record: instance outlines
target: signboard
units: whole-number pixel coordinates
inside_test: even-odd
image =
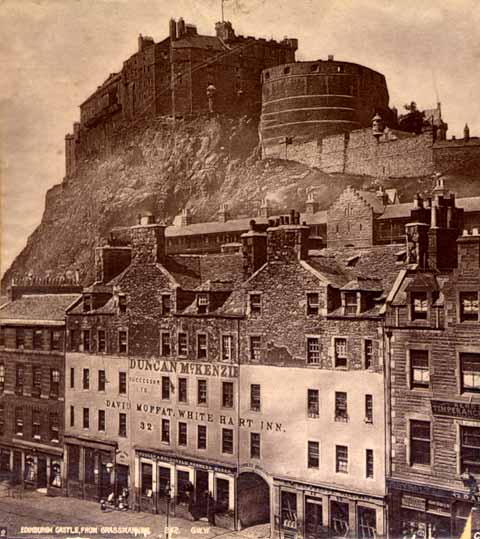
[[[221,473],[231,474],[235,472],[235,468],[221,465],[196,461],[170,455],[164,455],[142,450],[137,450],[137,455],[142,458],[145,458],[150,460],[171,463],[184,466],[195,466],[196,469],[207,470],[214,470]]]
[[[403,494],[401,498],[401,507],[414,510],[421,511],[426,511],[426,499],[424,498]]]
[[[144,372],[176,373],[182,375],[193,375],[205,377],[238,378],[238,366],[229,364],[214,364],[197,362],[149,359],[138,359],[130,358],[129,363],[130,371],[137,370]],[[136,378],[132,376],[129,381],[141,383],[149,383],[141,378]]]
[[[427,505],[428,505],[427,510],[429,513],[436,514],[442,516],[451,516],[451,510],[450,503],[437,500],[428,500]]]
[[[451,401],[447,401],[431,400],[432,413],[435,415],[440,415],[450,417],[454,417],[470,419],[480,419],[480,404],[476,403],[471,403]]]

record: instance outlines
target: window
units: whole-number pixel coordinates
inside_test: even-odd
[[[307,363],[312,364],[320,364],[320,342],[319,338],[313,337],[309,337],[311,338],[307,338]]]
[[[410,420],[410,465],[431,465],[431,454],[430,447],[431,443],[430,438],[430,422],[424,421]]]
[[[205,380],[198,380],[197,383],[197,403],[200,405],[207,404],[207,381]]]
[[[59,394],[60,386],[60,370],[56,369],[51,369],[50,374],[50,397],[53,398],[58,398]]]
[[[18,365],[17,363],[16,370],[16,377],[15,392],[18,396],[23,394],[24,382],[24,378],[25,374],[24,367],[23,365]]]
[[[345,301],[345,315],[353,315],[357,314],[358,305],[357,292],[346,292],[344,293]]]
[[[261,337],[259,336],[250,336],[250,359],[254,361],[259,361],[260,359],[261,345]]]
[[[423,350],[410,350],[410,384],[411,388],[428,388],[430,384],[430,376],[428,351]]]
[[[5,365],[2,363],[0,363],[0,393],[3,393],[5,386],[5,377],[6,379]]]
[[[197,357],[198,359],[202,359],[207,357],[207,335],[205,334],[198,334],[197,337]]]
[[[119,330],[118,335],[118,350],[119,354],[126,354],[127,352],[127,331],[123,330]]]
[[[203,425],[198,425],[197,430],[197,448],[200,449],[206,449],[207,447],[207,427]]]
[[[83,300],[83,310],[84,312],[88,312],[92,310],[92,299],[91,295],[84,295]]]
[[[208,294],[204,293],[200,293],[202,294],[197,294],[197,312],[200,314],[204,314],[208,312],[208,308],[209,302]]]
[[[72,390],[75,386],[75,369],[76,368],[72,367],[70,369],[70,388],[72,388]]]
[[[335,368],[347,368],[347,342],[345,338],[336,338],[334,341],[335,363]]]
[[[187,334],[183,332],[179,332],[181,333],[178,333],[178,354],[179,356],[186,357],[188,353],[188,347]]]
[[[342,446],[336,445],[336,473],[348,473],[348,446]]]
[[[251,384],[250,389],[250,410],[253,411],[260,411],[261,407],[261,386],[258,384]]]
[[[170,294],[162,294],[161,299],[161,303],[162,315],[169,315],[171,312],[171,298]]]
[[[52,330],[51,333],[51,341],[50,339],[51,345],[51,350],[59,351],[62,347],[62,335],[61,331],[57,330]]]
[[[171,352],[170,337],[170,333],[168,332],[163,331],[162,333],[161,331],[161,355],[164,356],[170,356]]]
[[[23,349],[25,344],[25,335],[24,328],[16,328],[15,332],[16,338],[16,348],[19,349]]]
[[[105,432],[105,410],[98,410],[98,431]]]
[[[468,472],[476,475],[480,474],[480,427],[474,427],[460,426],[461,448],[460,450],[461,454],[461,472]]]
[[[168,376],[163,376],[162,379],[162,399],[165,400],[169,400],[170,398],[170,380]]]
[[[307,315],[318,315],[319,313],[319,294],[317,293],[307,293]]]
[[[183,403],[187,403],[188,401],[187,379],[185,378],[179,378],[178,383],[178,401]]]
[[[84,390],[88,390],[89,388],[89,369],[83,369],[83,379],[82,381]]]
[[[41,329],[34,329],[33,332],[33,349],[38,350],[42,349],[43,345],[43,330]]]
[[[147,463],[141,463],[141,492],[143,496],[151,497],[152,495],[153,480],[152,479],[152,465]]]
[[[181,446],[186,446],[187,444],[187,423],[182,422],[178,422],[178,445]]]
[[[159,472],[158,491],[160,496],[167,496],[167,490],[170,486],[171,476],[171,472],[169,468],[163,466],[159,466]]]
[[[106,352],[106,334],[105,330],[98,330],[98,353],[102,353]]]
[[[127,392],[127,376],[126,372],[119,371],[119,394],[126,394]]]
[[[225,408],[233,408],[234,394],[233,387],[233,383],[231,382],[222,382],[222,406]]]
[[[371,449],[366,449],[366,478],[373,478],[374,476],[374,461],[373,450]]]
[[[118,307],[119,313],[126,313],[127,309],[127,299],[126,295],[122,294],[121,293],[118,297]]]
[[[170,420],[168,419],[162,419],[161,426],[161,440],[163,443],[170,444]]]
[[[365,396],[365,422],[368,423],[373,423],[373,396],[369,394],[368,394],[366,395]]]
[[[79,339],[78,337],[79,333],[77,330],[72,329],[69,331],[70,343],[70,350],[73,351],[78,351],[78,347]]]
[[[319,418],[319,391],[315,389],[307,389],[307,413],[309,418]]]
[[[68,445],[68,465],[67,463],[68,469],[68,479],[75,480],[79,480],[80,460],[80,446]]]
[[[376,516],[376,510],[372,508],[365,507],[358,505],[358,517],[359,539],[371,539],[377,537],[376,524],[377,517]]]
[[[364,342],[364,353],[365,365],[365,369],[368,369],[372,367],[373,363],[373,344],[372,340],[368,339],[367,338]]]
[[[250,293],[249,296],[249,311],[251,315],[260,315],[261,313],[261,294],[259,293]]]
[[[40,397],[41,393],[42,381],[42,368],[38,366],[34,366],[36,367],[33,367],[32,376],[32,396],[37,398]]]
[[[290,528],[297,529],[297,497],[296,493],[285,491],[281,491],[281,523],[282,527],[286,528]]]
[[[412,320],[427,320],[427,315],[428,305],[427,294],[426,292],[417,292],[411,294],[411,316]]]
[[[85,352],[89,352],[90,350],[90,330],[83,330],[82,333],[82,341],[83,351]]]
[[[345,422],[348,421],[347,396],[347,392],[335,392],[335,421],[341,421]]]
[[[222,335],[221,346],[222,344],[222,360],[225,361],[231,361],[232,359],[232,336],[230,335]]]
[[[225,479],[219,478],[215,478],[216,484],[216,511],[219,513],[227,511],[229,506],[229,481]]]
[[[83,427],[84,429],[88,429],[89,427],[89,408],[83,408]]]
[[[478,292],[460,292],[460,322],[469,321],[478,321],[479,313],[479,309]]]
[[[189,471],[177,470],[176,492],[177,496],[177,503],[188,503],[190,499],[189,493],[191,484],[190,481]]]
[[[41,437],[41,412],[38,410],[33,410],[32,413],[32,435],[33,439],[40,439]]]
[[[231,429],[222,429],[222,452],[225,453],[229,454],[233,454],[233,430]]]
[[[24,423],[23,422],[23,409],[20,407],[16,407],[15,410],[15,431],[16,435],[21,436],[23,436]]]
[[[70,405],[70,426],[73,427],[75,426],[75,410],[73,405]]]
[[[50,441],[56,443],[60,442],[59,441],[59,417],[58,413],[54,412],[51,412],[49,416],[50,434]]]
[[[118,433],[120,437],[127,437],[127,417],[126,413],[119,413],[119,426]]]
[[[307,464],[308,468],[314,468],[319,469],[319,442],[315,441],[308,441],[308,449]]]
[[[5,327],[1,326],[0,327],[0,347],[4,347],[5,345]]]
[[[461,392],[469,392],[480,393],[480,354],[469,354],[465,353],[460,355],[461,381]]]
[[[259,459],[260,457],[261,443],[261,437],[260,433],[256,433],[252,432],[250,434],[250,457],[253,458]]]
[[[0,436],[3,436],[5,433],[5,412],[4,405],[1,401],[0,404]],[[1,454],[1,449],[0,452]]]

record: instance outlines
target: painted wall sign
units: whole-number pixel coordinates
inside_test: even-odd
[[[474,403],[432,400],[431,402],[432,412],[435,415],[441,415],[451,417],[456,417],[472,419],[480,419],[480,404]]]
[[[194,461],[185,458],[168,455],[157,454],[155,453],[141,450],[137,450],[137,454],[139,457],[148,459],[154,461],[172,463],[183,466],[194,467],[197,469],[208,470],[214,470],[221,473],[231,474],[235,472],[235,468],[224,465]]]
[[[408,495],[403,494],[401,498],[401,507],[414,510],[421,511],[426,511],[426,499],[424,498]]]
[[[234,365],[227,365],[181,361],[150,359],[136,359],[130,358],[129,365],[130,370],[134,370],[168,373],[174,373],[186,375],[191,375],[211,377],[234,378],[238,378],[238,367]],[[131,381],[136,381],[135,377],[131,377]],[[138,383],[148,383],[143,380]]]

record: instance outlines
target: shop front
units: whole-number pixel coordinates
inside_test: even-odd
[[[377,538],[385,535],[386,531],[385,526],[385,502],[383,498],[350,492],[339,491],[326,487],[305,484],[276,478],[274,482],[274,497],[275,509],[274,528],[279,537],[283,537],[287,539],[318,539],[326,537],[354,537],[364,539]]]
[[[137,510],[153,513],[158,513],[196,520],[206,517],[211,523],[221,527],[234,528],[234,500],[235,468],[227,465],[205,461],[199,461],[153,450],[137,449],[135,453],[135,506]]]

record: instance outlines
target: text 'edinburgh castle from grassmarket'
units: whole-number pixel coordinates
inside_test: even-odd
[[[456,197],[444,175],[453,167],[480,158],[480,141],[465,127],[463,139],[448,138],[440,106],[421,112],[412,101],[403,115],[390,106],[385,76],[369,68],[329,56],[326,60],[296,61],[297,39],[270,40],[236,35],[230,21],[215,24],[216,36],[199,35],[195,26],[171,19],[168,37],[159,42],[140,35],[136,52],[80,105],[80,120],[66,139],[66,186],[90,160],[110,154],[125,130],[133,129],[147,117],[157,117],[174,126],[194,118],[253,117],[258,123],[260,161],[294,160],[330,174],[332,185],[340,174],[372,177],[369,188],[346,187],[326,209],[319,210],[318,188],[310,185],[300,208],[287,211],[265,196],[249,215],[231,216],[228,204],[221,205],[217,220],[197,222],[186,206],[173,222],[149,211],[140,211],[135,223],[113,222],[108,238],[98,238],[89,283],[74,271],[40,277],[35,271],[14,277],[0,306],[0,479],[55,496],[97,501],[101,507],[197,521],[236,531],[260,525],[273,537],[299,539],[338,537],[466,538],[470,529],[480,529],[479,502],[480,454],[480,196]],[[423,192],[401,202],[398,191],[380,179],[434,177]]]

